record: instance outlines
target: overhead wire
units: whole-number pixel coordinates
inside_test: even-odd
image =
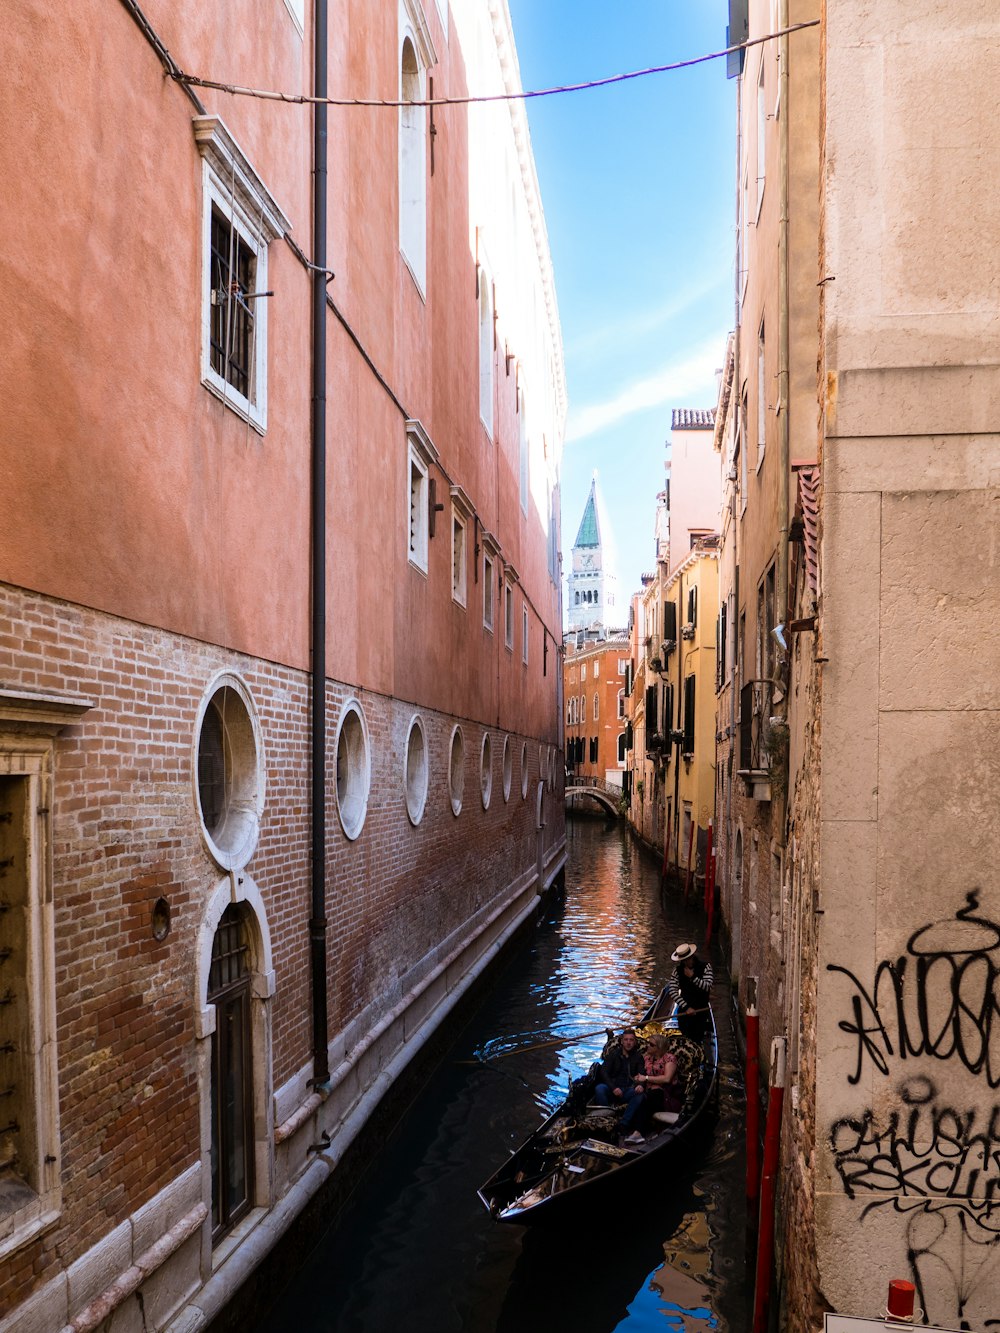
[[[572,84],[557,85],[541,89],[418,100],[400,99],[319,97],[307,94],[294,94],[276,90],[259,89],[188,74],[174,65],[166,70],[170,78],[188,87],[196,86],[230,94],[293,104],[375,108],[430,107],[523,101],[596,89],[655,75],[677,71],[721,58],[794,33],[821,25],[820,18],[798,23],[722,49],[687,59]]]

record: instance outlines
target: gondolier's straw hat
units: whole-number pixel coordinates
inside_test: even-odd
[[[671,956],[671,960],[675,962],[682,962],[696,955],[697,949],[696,945],[692,943],[683,943],[678,946]]]

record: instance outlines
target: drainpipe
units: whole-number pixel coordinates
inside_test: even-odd
[[[734,359],[732,397],[735,433],[741,440],[741,459],[734,459],[738,477],[732,482],[730,497],[731,530],[733,543],[733,606],[734,620],[732,631],[734,669],[730,687],[730,724],[729,775],[726,800],[726,860],[729,890],[735,873],[733,823],[733,781],[736,771],[737,733],[737,689],[738,669],[743,657],[743,646],[739,639],[740,615],[738,511],[737,484],[746,440],[740,437],[742,425],[741,370],[740,358],[741,290],[742,277],[740,267],[737,263],[734,288]],[[741,218],[742,136],[742,99],[743,75],[737,81],[736,209],[737,251],[743,264],[748,262],[740,236]],[[742,901],[733,908],[742,914]],[[740,967],[742,959],[733,961]]]
[[[771,1046],[771,1068],[765,1130],[764,1150],[760,1186],[760,1210],[755,1275],[753,1319],[752,1333],[767,1333],[772,1278],[774,1265],[775,1217],[780,1150],[781,1123],[785,1082],[785,1037],[775,1037]]]
[[[312,693],[311,748],[312,865],[310,940],[313,1022],[313,1086],[328,1084],[327,939],[325,864],[326,836],[326,460],[327,150],[328,107],[320,100],[314,106],[312,325],[313,360],[311,477],[312,563]],[[317,99],[327,96],[328,15],[327,0],[316,0],[314,28],[314,86]]]
[[[788,614],[788,553],[790,466],[789,389],[789,219],[789,84],[788,71],[789,39],[787,33],[779,41],[779,206],[778,269],[779,341],[778,393],[779,441],[778,542],[776,565],[777,598],[776,623],[786,625]],[[788,0],[779,0],[779,30],[788,28]]]
[[[676,865],[679,873],[680,831],[679,800],[679,772],[681,760],[682,742],[677,740],[674,751],[674,808],[673,812],[674,828],[673,842],[675,850]],[[678,685],[676,702],[673,710],[674,716],[679,724],[681,715],[680,711],[684,700],[683,681],[683,653],[682,649],[683,637],[677,637],[676,648],[678,663]],[[684,602],[684,580],[682,572],[678,577],[677,632],[679,636],[681,632]],[[678,724],[675,730],[681,730]]]

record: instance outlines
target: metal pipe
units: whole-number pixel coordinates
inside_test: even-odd
[[[789,218],[789,121],[790,117],[788,68],[789,42],[787,34],[779,38],[779,204],[778,273],[779,362],[778,375],[779,466],[778,489],[778,539],[776,565],[777,600],[776,623],[786,625],[788,613],[788,545],[790,502],[789,343]],[[779,30],[788,26],[788,0],[779,0]]]
[[[773,1268],[776,1191],[785,1078],[785,1037],[775,1037],[771,1047],[771,1067],[761,1183],[759,1224],[754,1293],[753,1333],[766,1333],[768,1326],[768,1311]]]
[[[745,1052],[746,1132],[746,1194],[748,1219],[753,1217],[759,1193],[760,1171],[760,1146],[759,1135],[760,1113],[759,1064],[759,1018],[757,1008],[757,977],[748,977],[746,981]]]
[[[328,108],[322,100],[314,105],[312,328],[313,360],[311,469],[312,585],[311,838],[311,916],[309,921],[313,1023],[313,1085],[323,1085],[329,1082],[326,885],[326,589],[326,466],[327,148]],[[328,19],[327,0],[316,0],[314,23],[314,91],[320,100],[327,96]]]

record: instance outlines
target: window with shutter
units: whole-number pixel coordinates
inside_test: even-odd
[[[668,641],[675,642],[677,637],[677,609],[675,603],[669,601],[664,603],[664,627],[663,638]]]
[[[645,707],[647,741],[657,730],[657,701],[658,687],[654,685],[647,687]]]
[[[683,754],[693,754],[695,746],[695,693],[696,679],[694,675],[690,675],[684,681],[684,721],[683,726],[684,736],[682,744]]]

